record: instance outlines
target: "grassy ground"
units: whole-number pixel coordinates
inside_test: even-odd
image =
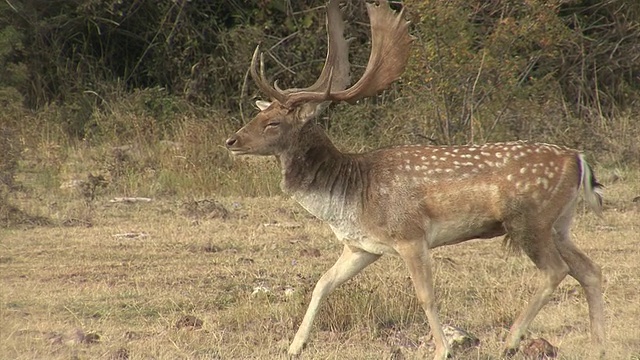
[[[112,203],[106,194],[91,200],[79,195],[42,194],[15,198],[21,208],[45,215],[51,221],[0,229],[0,359],[281,359],[301,320],[315,282],[338,256],[342,248],[326,225],[313,218],[292,201],[278,196],[249,198],[231,197],[200,200],[158,196],[148,203]],[[428,358],[424,341],[429,329],[422,311],[418,306],[405,268],[398,258],[384,257],[353,280],[339,288],[322,307],[303,358],[326,359]],[[499,239],[485,241],[474,241],[434,251],[437,299],[442,321],[460,327],[481,338],[480,346],[456,355],[461,359],[498,359],[506,331],[536,287],[536,272],[531,262],[522,256],[506,256]],[[639,171],[628,171],[622,175],[601,174],[607,187],[605,219],[598,219],[592,213],[578,214],[573,232],[577,243],[604,269],[609,343],[607,347],[609,359],[640,359],[640,247],[640,204],[631,200],[640,194]],[[573,279],[566,279],[531,326],[531,337],[543,337],[560,348],[560,359],[582,359],[590,356],[587,307],[581,288]]]

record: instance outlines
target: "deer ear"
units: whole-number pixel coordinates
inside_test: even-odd
[[[302,105],[298,109],[298,117],[302,122],[306,122],[312,119],[322,113],[329,103],[325,102],[320,104],[316,103],[306,103]]]
[[[271,102],[261,100],[257,100],[255,103],[256,107],[261,111],[262,111],[268,108],[271,104]]]

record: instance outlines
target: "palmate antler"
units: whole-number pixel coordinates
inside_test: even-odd
[[[252,60],[251,69],[252,78],[263,92],[286,107],[292,108],[304,103],[322,103],[328,101],[346,101],[352,103],[362,98],[375,95],[380,91],[385,89],[403,73],[407,63],[412,39],[408,32],[408,22],[403,19],[403,11],[396,13],[390,9],[386,0],[380,0],[378,5],[366,3],[370,20],[372,41],[372,47],[368,63],[364,73],[357,83],[347,89],[349,82],[348,44],[344,37],[344,25],[337,0],[331,0],[327,5],[328,52],[322,72],[317,81],[310,87],[301,89],[295,88],[283,90],[277,87],[277,82],[273,87],[269,85],[264,73],[264,64],[262,55],[257,46]],[[257,60],[260,54],[260,69],[258,73]]]

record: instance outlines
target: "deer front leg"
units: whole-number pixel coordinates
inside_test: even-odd
[[[294,356],[300,354],[309,336],[310,331],[319,306],[322,300],[338,286],[354,276],[367,266],[376,261],[381,255],[369,253],[361,249],[353,248],[345,245],[342,254],[336,262],[320,279],[315,286],[310,303],[308,307],[303,320],[288,350],[289,355]]]
[[[419,301],[425,311],[435,344],[435,349],[434,360],[442,360],[447,359],[450,354],[449,346],[444,335],[440,321],[437,312],[433,287],[433,283],[430,256],[427,242],[422,240],[417,240],[399,245],[396,249],[404,261],[409,271]]]

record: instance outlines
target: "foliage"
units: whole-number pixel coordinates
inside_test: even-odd
[[[8,2],[0,6],[0,22],[5,30],[0,33],[0,60],[4,65],[3,84],[18,87],[28,108],[39,109],[49,103],[76,104],[72,111],[80,114],[65,124],[70,134],[82,137],[92,110],[100,105],[99,98],[90,94],[106,95],[114,88],[124,88],[130,91],[147,88],[163,88],[171,95],[182,97],[194,103],[237,111],[239,105],[237,97],[246,81],[246,71],[255,45],[261,43],[278,62],[297,65],[285,69],[284,81],[297,77],[308,80],[308,72],[321,66],[323,42],[309,41],[324,37],[324,15],[319,11],[311,11],[309,4],[298,5],[283,1],[179,1],[167,0],[155,2],[144,1],[98,0],[67,1],[61,0],[38,0],[22,3]],[[284,18],[284,22],[274,21]]]
[[[415,28],[417,50],[407,75],[407,88],[415,94],[431,93],[427,98],[433,119],[428,126],[437,130],[438,142],[451,143],[495,140],[507,137],[538,138],[545,127],[542,118],[550,116],[566,130],[572,118],[577,116],[586,120],[582,127],[595,125],[595,120],[604,117],[612,119],[629,108],[637,106],[639,97],[637,77],[640,73],[640,59],[637,55],[640,36],[640,4],[615,0],[603,2],[581,1],[460,1],[407,2]]]
[[[302,87],[310,85],[321,70],[327,44],[321,1],[234,1],[37,0],[26,2],[0,2],[0,102],[3,106],[2,124],[11,124],[13,142],[25,149],[5,165],[35,169],[41,186],[49,190],[74,179],[103,176],[110,182],[104,193],[150,194],[239,193],[249,195],[277,193],[278,174],[273,162],[234,161],[223,148],[224,139],[254,114],[252,102],[261,95],[246,73],[255,47],[259,42],[265,54],[267,76],[278,80],[282,87]],[[337,104],[319,119],[341,148],[352,152],[398,143],[452,144],[523,139],[557,143],[583,149],[607,165],[624,166],[640,162],[638,114],[640,109],[639,3],[618,0],[603,1],[577,0],[405,1],[415,40],[412,59],[403,78],[377,97],[360,101],[357,106]],[[358,79],[369,56],[369,33],[366,10],[360,1],[343,4],[351,46],[352,79]],[[66,158],[80,148],[88,155],[76,160]]]
[[[254,46],[261,42],[271,63],[280,64],[272,74],[289,86],[308,83],[320,69],[325,44],[324,16],[319,2],[260,1],[181,1],[165,0],[154,2],[135,0],[37,0],[23,3],[6,2],[0,5],[0,61],[3,65],[2,85],[18,88],[29,108],[39,108],[50,102],[78,103],[81,113],[97,104],[83,95],[87,91],[103,94],[116,83],[129,90],[152,87],[165,88],[169,93],[199,104],[206,104],[236,112],[239,107],[238,94],[252,87],[245,77]],[[484,105],[500,107],[510,99],[533,97],[544,100],[557,92],[545,93],[555,86],[570,108],[579,114],[593,112],[609,116],[636,103],[638,91],[640,28],[640,4],[623,0],[593,1],[589,0],[555,1],[531,0],[461,1],[410,1],[406,2],[418,41],[413,74],[409,75],[414,87],[424,87],[436,93],[433,101],[442,102],[440,112],[448,121],[440,123],[439,133],[450,139],[461,125],[469,129],[473,110]],[[346,17],[350,19],[348,33],[354,37],[352,63],[361,66],[366,61],[368,36],[364,7],[359,4],[345,4]],[[82,119],[68,130],[82,136]]]

